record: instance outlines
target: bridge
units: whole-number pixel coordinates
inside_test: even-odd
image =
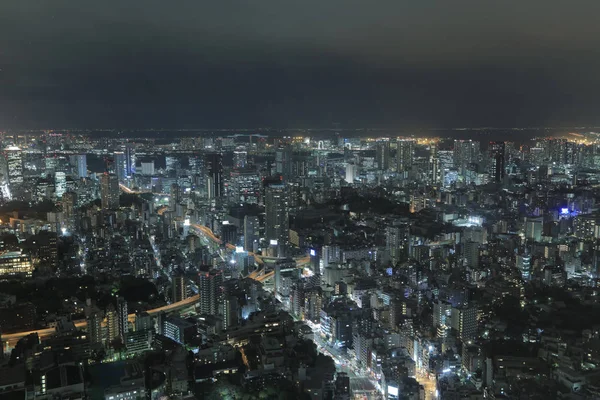
[[[3,334],[2,339],[6,347],[5,350],[13,348],[19,340],[31,334],[37,333],[41,341],[57,334],[57,330],[54,328],[45,328],[43,329],[17,332],[15,333]],[[161,312],[169,313],[182,310],[194,306],[199,301],[200,295],[195,295],[181,301],[145,311],[151,316],[160,314]],[[81,329],[87,328],[87,320],[77,320],[73,322],[76,328]],[[136,313],[128,314],[128,319],[131,324],[135,323]]]

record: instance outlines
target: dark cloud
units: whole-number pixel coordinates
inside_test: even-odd
[[[285,2],[272,0],[207,2],[195,1],[170,2],[147,0],[88,2],[25,0],[0,3],[0,126],[11,127],[130,127],[169,126],[173,127],[328,126],[335,121],[347,126],[429,127],[480,126],[585,125],[600,124],[598,92],[600,88],[600,25],[596,23],[600,2],[547,0],[509,1],[366,1],[344,0]]]

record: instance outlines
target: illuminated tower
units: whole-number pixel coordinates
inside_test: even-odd
[[[223,172],[222,155],[218,153],[212,153],[207,155],[206,160],[206,166],[208,173],[208,180],[209,184],[208,186],[209,198],[219,198],[223,196]]]
[[[488,154],[490,163],[489,168],[489,175],[491,180],[495,182],[501,182],[504,177],[505,173],[505,142],[490,142],[488,148]]]
[[[22,152],[20,148],[15,146],[8,146],[5,150],[7,177],[8,183],[11,191],[13,191],[19,187],[23,184],[23,169]]]
[[[387,142],[378,142],[376,149],[376,157],[377,169],[385,171],[389,169],[390,165],[390,143],[386,141]]]
[[[209,271],[201,271],[199,274],[199,282],[198,286],[200,299],[199,306],[199,314],[217,315],[219,306],[219,300],[221,297],[223,277],[220,271],[214,269]]]
[[[118,180],[117,175],[114,174],[104,173],[101,178],[101,203],[103,209],[117,209],[119,206],[119,199],[120,189]]]
[[[410,171],[412,167],[415,142],[415,140],[411,139],[402,139],[397,141],[396,165],[398,173],[404,173]]]
[[[118,323],[117,321],[118,337],[121,339],[122,343],[126,343],[126,339],[128,331],[128,306],[126,301],[122,296],[117,299],[117,313]]]
[[[287,243],[289,234],[288,229],[288,213],[287,192],[284,184],[271,184],[265,188],[265,238],[268,243],[276,243],[280,245]]]
[[[78,154],[69,156],[70,163],[73,167],[76,178],[87,178],[87,159],[86,154]]]
[[[125,152],[114,152],[114,172],[118,179],[119,183],[125,182],[127,177],[127,158]]]

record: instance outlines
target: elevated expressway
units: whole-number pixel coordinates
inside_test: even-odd
[[[2,334],[2,339],[5,345],[8,349],[13,348],[20,339],[36,332],[41,340],[45,339],[57,334],[56,328],[46,328],[44,329],[18,332],[14,333]],[[184,310],[194,306],[199,300],[199,295],[195,295],[181,301],[146,311],[149,315],[156,315],[163,312],[168,313]],[[76,328],[83,329],[87,327],[87,323],[86,320],[77,320],[73,322]],[[136,314],[133,313],[128,315],[128,319],[130,323],[135,324]]]

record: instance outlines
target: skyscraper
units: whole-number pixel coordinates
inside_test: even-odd
[[[5,154],[7,169],[7,180],[11,191],[13,191],[23,184],[23,169],[22,152],[20,148],[15,146],[10,146],[5,149]]]
[[[75,155],[70,155],[69,160],[74,170],[75,176],[78,178],[87,178],[87,158],[86,154],[77,154]]]
[[[377,169],[382,170],[388,170],[390,166],[390,143],[387,141],[383,142],[378,142],[376,148],[376,157]]]
[[[213,269],[211,270],[204,270],[199,273],[199,297],[200,295],[199,310],[200,314],[217,315],[219,302],[222,296],[222,286],[223,278],[220,271]]]
[[[409,227],[406,225],[393,225],[386,228],[386,248],[390,253],[390,257],[393,264],[395,264],[403,260],[408,253],[409,233]]]
[[[74,192],[68,192],[63,193],[62,200],[62,204],[64,217],[66,224],[67,228],[71,230],[74,229],[76,223],[75,218],[75,210],[77,203],[77,194]]]
[[[182,273],[176,273],[172,278],[172,302],[175,303],[187,299],[187,286],[186,282],[185,277]]]
[[[121,339],[122,343],[126,343],[126,339],[128,331],[128,306],[126,300],[122,297],[118,297],[117,302],[117,315],[118,321],[117,325],[118,333],[118,337]]]
[[[126,177],[130,177],[134,175],[136,171],[135,164],[136,166],[136,159],[135,150],[132,144],[128,143],[125,147],[125,151],[124,151],[126,159],[125,161],[126,165]]]
[[[265,190],[265,238],[268,244],[276,241],[279,245],[283,245],[288,242],[289,233],[288,229],[289,225],[287,193],[286,188],[284,184],[269,184]]]
[[[206,156],[206,167],[208,175],[209,184],[207,188],[209,193],[208,198],[219,198],[223,196],[223,172],[222,155],[218,153],[211,153]]]
[[[489,175],[491,180],[495,182],[501,182],[504,177],[505,173],[505,142],[490,142],[488,148],[488,153],[490,165],[489,166]]]
[[[252,216],[246,215],[244,218],[244,226],[243,230],[244,242],[244,250],[249,252],[253,252],[257,250],[260,238],[260,227],[259,218],[256,216]]]
[[[117,311],[112,303],[110,303],[107,308],[105,313],[106,315],[106,340],[107,344],[108,344],[119,337],[119,331],[118,322],[119,320]]]
[[[465,175],[466,171],[470,169],[472,164],[475,164],[479,162],[480,148],[480,143],[470,140],[454,140],[454,166],[458,171],[459,174],[463,176]]]
[[[62,197],[66,190],[66,176],[65,172],[59,171],[58,170],[55,174],[55,193],[57,198],[62,198]]]
[[[397,141],[396,164],[398,173],[403,173],[408,172],[412,168],[415,140],[411,139],[401,139]]]
[[[276,150],[275,159],[276,173],[282,176],[285,180],[289,179],[291,174],[292,160],[292,152],[290,148],[286,146]]]
[[[125,182],[127,177],[127,158],[125,152],[114,152],[114,172],[118,179],[119,183]]]
[[[101,204],[103,209],[117,209],[119,206],[119,201],[120,189],[118,179],[115,174],[104,173],[101,178]]]

